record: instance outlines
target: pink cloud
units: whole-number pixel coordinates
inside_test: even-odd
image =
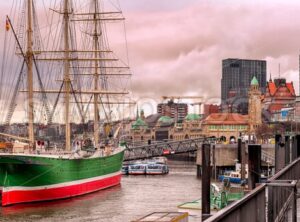
[[[300,33],[299,5],[285,4],[272,4],[268,2],[264,4],[229,4],[200,2],[196,5],[169,12],[162,12],[124,13],[127,17],[127,30],[132,67],[136,75],[133,79],[134,91],[138,94],[150,94],[158,96],[162,94],[182,94],[192,91],[198,94],[214,97],[220,95],[221,60],[230,57],[257,59],[268,59],[268,71],[277,75],[278,63],[283,63],[280,70],[283,76],[298,68],[299,39]],[[287,79],[297,82],[298,77],[286,75]]]

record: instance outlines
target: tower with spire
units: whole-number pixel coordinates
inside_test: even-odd
[[[248,110],[249,120],[249,124],[250,132],[254,133],[256,128],[260,125],[261,125],[262,121],[261,113],[262,113],[261,93],[261,92],[259,88],[259,84],[257,78],[256,79],[255,75],[251,81],[251,83],[249,91],[249,103]]]

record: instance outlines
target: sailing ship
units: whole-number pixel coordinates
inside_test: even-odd
[[[23,62],[17,84],[21,85],[19,79],[26,75],[26,90],[21,90],[18,86],[11,100],[16,100],[16,94],[21,91],[26,94],[28,125],[28,138],[1,133],[1,135],[19,140],[27,141],[29,145],[15,153],[0,153],[0,180],[2,200],[2,206],[30,202],[54,200],[72,197],[89,193],[114,186],[119,184],[121,179],[121,170],[125,148],[114,138],[110,137],[100,138],[100,113],[104,113],[108,123],[112,120],[111,114],[112,104],[122,104],[121,100],[129,93],[123,87],[118,87],[119,91],[113,91],[108,88],[116,83],[115,79],[124,78],[128,79],[131,75],[128,65],[118,59],[110,49],[105,32],[107,22],[124,20],[121,10],[103,12],[102,1],[98,0],[84,1],[84,4],[76,4],[71,0],[63,0],[59,5],[59,9],[54,8],[50,11],[60,17],[57,21],[62,23],[60,27],[54,21],[52,27],[62,31],[59,42],[49,41],[47,45],[54,46],[55,50],[43,49],[39,33],[36,8],[34,0],[24,0],[22,12],[24,25],[17,31],[11,19],[7,17],[6,29],[14,36],[16,43],[16,53],[19,59]],[[56,145],[47,152],[37,142],[34,131],[35,121],[35,95],[39,95],[46,113],[48,124],[52,123],[55,111],[60,116],[61,112],[54,109],[58,106],[60,95],[64,96],[63,105],[64,109],[65,139],[62,150],[53,140],[49,142]],[[94,122],[93,139],[86,135],[76,142],[76,151],[72,145],[76,139],[72,134],[71,123],[75,108],[80,115],[80,121],[85,122],[90,110],[86,107],[92,104]],[[42,76],[44,70],[49,70],[44,76],[51,80],[51,76],[59,77],[60,89],[46,89],[46,85],[51,86],[56,84],[44,84]],[[16,101],[10,103],[5,124],[10,122]],[[80,27],[81,37],[76,39],[76,25]],[[49,105],[51,95],[54,99],[53,106]],[[50,65],[46,68],[42,65],[42,61]],[[89,5],[87,10],[81,5]],[[37,84],[40,89],[33,89]],[[78,41],[86,42],[80,45]],[[83,89],[84,84],[89,89]],[[105,110],[105,104],[110,108]],[[77,9],[73,8],[77,5]]]

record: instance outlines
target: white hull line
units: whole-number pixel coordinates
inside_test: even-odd
[[[121,175],[121,171],[118,171],[118,172],[101,176],[84,179],[68,182],[61,183],[49,185],[39,186],[29,187],[23,186],[19,186],[3,187],[3,192],[17,191],[20,190],[20,191],[33,190],[50,189],[55,188],[66,187],[74,185],[78,185],[81,184],[105,179],[116,176]]]

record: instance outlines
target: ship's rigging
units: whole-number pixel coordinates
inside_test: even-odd
[[[42,32],[37,21],[38,16],[36,0],[26,0],[22,6],[15,34],[15,52],[19,57],[18,74],[16,79],[15,69],[10,70],[9,74],[5,74],[8,70],[7,60],[3,60],[1,77],[9,77],[14,86],[2,94],[1,106],[6,108],[7,112],[2,114],[3,121],[6,125],[10,124],[18,102],[22,96],[28,101],[27,114],[29,132],[28,136],[33,145],[34,139],[34,122],[38,122],[44,118],[50,125],[53,121],[60,122],[65,122],[65,132],[66,136],[65,145],[67,150],[71,150],[71,130],[70,123],[79,120],[71,117],[78,116],[82,124],[93,117],[94,121],[94,142],[97,147],[99,143],[99,129],[100,117],[112,122],[112,114],[115,110],[114,105],[132,104],[131,100],[126,98],[127,90],[131,75],[128,63],[119,59],[110,47],[107,38],[107,23],[125,20],[120,9],[114,5],[115,10],[104,11],[104,1],[95,0],[85,1],[78,1],[64,0],[60,4],[52,0],[51,11],[46,13],[46,25]],[[64,121],[60,121],[61,116],[62,108],[64,106]],[[17,15],[12,20],[11,24],[13,29]],[[4,51],[12,52],[12,47]],[[63,106],[61,104],[63,95]],[[90,116],[92,106],[93,112]]]

